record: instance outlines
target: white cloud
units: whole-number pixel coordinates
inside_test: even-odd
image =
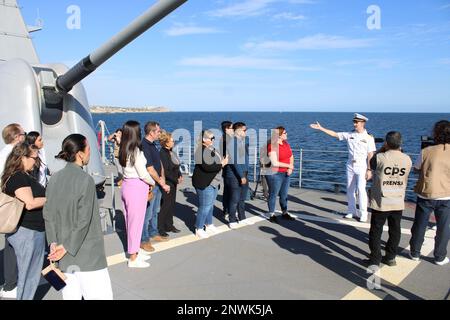
[[[233,4],[229,6],[210,12],[211,16],[222,17],[245,16],[255,16],[260,15],[266,12],[267,7],[272,3],[278,0],[247,0],[240,3]]]
[[[247,49],[276,50],[294,51],[295,50],[312,50],[335,49],[363,48],[372,46],[374,40],[368,39],[355,39],[338,36],[334,36],[321,34],[302,38],[292,41],[266,41],[258,43],[252,42],[247,43],[244,47]]]
[[[216,10],[210,11],[209,14],[216,17],[243,17],[258,16],[267,13],[271,4],[278,2],[284,2],[287,0],[245,0],[224,7]],[[317,1],[307,0],[289,0],[288,2],[292,4],[315,4]]]
[[[289,0],[289,3],[298,4],[315,4],[318,2],[311,0]]]
[[[166,34],[170,36],[182,36],[186,35],[203,34],[211,34],[219,33],[223,32],[215,28],[205,27],[201,27],[197,26],[189,25],[178,24],[173,26],[169,29],[165,31]]]
[[[279,14],[274,15],[274,18],[277,19],[294,20],[305,20],[306,18],[305,16],[301,15],[296,15],[292,13],[288,12],[284,12]]]
[[[345,60],[336,62],[335,65],[341,67],[357,65],[364,65],[381,68],[382,69],[390,69],[394,67],[394,66],[398,64],[398,61],[387,59],[364,59],[362,60]]]
[[[318,68],[308,67],[300,67],[293,64],[288,61],[279,59],[274,59],[260,58],[245,56],[226,56],[217,55],[213,56],[192,57],[183,59],[178,63],[183,66],[198,67],[234,68],[258,69],[263,70],[297,71],[315,71],[319,70]]]

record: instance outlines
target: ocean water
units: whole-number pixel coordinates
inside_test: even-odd
[[[149,121],[156,121],[160,123],[162,128],[172,132],[177,129],[187,129],[193,137],[195,122],[201,121],[203,129],[219,129],[222,121],[227,120],[234,122],[241,121],[247,124],[248,129],[253,129],[257,131],[265,129],[269,130],[278,126],[284,126],[287,130],[289,143],[295,151],[296,169],[292,182],[293,187],[299,185],[300,150],[303,149],[302,166],[302,187],[329,190],[335,190],[335,184],[345,184],[345,165],[347,157],[345,142],[341,142],[309,127],[312,122],[319,121],[323,127],[339,132],[350,131],[354,128],[352,123],[353,113],[301,113],[289,112],[285,113],[277,112],[266,113],[244,112],[212,112],[208,113],[192,112],[174,112],[172,113],[155,113],[141,114],[137,113],[123,114],[93,114],[94,125],[100,120],[105,121],[109,131],[112,132],[121,127],[127,120],[135,120],[140,122],[142,126]],[[410,154],[414,162],[420,152],[421,136],[431,135],[431,131],[435,122],[445,119],[450,120],[450,113],[434,114],[420,113],[365,113],[369,120],[367,127],[368,131],[376,138],[384,138],[387,132],[395,130],[402,133],[404,142],[403,148],[406,153]],[[415,175],[410,175],[410,190],[415,182]],[[187,162],[189,158],[186,153],[181,154],[183,160]],[[250,154],[251,161],[254,157],[251,149]],[[345,187],[341,186],[340,190],[345,192]],[[253,166],[250,174],[253,179]],[[409,193],[407,198],[411,198],[413,194]],[[185,145],[190,143],[184,141]],[[318,180],[327,182],[316,182]]]

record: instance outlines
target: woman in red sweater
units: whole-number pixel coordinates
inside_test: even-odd
[[[266,148],[271,162],[272,174],[267,176],[269,188],[269,198],[268,202],[270,221],[275,223],[278,222],[275,215],[276,199],[278,195],[280,199],[280,205],[282,212],[282,218],[289,220],[296,220],[288,212],[288,193],[290,185],[290,178],[294,169],[294,158],[292,150],[287,140],[287,132],[285,128],[280,126],[272,131],[273,132],[271,141]]]

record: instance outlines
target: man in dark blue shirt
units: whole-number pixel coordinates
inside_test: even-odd
[[[155,122],[148,122],[145,127],[145,136],[142,142],[143,151],[147,161],[147,170],[156,183],[156,185],[153,190],[153,199],[148,203],[144,223],[141,242],[141,246],[144,250],[153,251],[150,242],[151,240],[157,242],[168,241],[168,237],[159,235],[158,228],[158,215],[160,208],[162,192],[170,192],[170,187],[165,182],[164,170],[161,163],[160,153],[155,143],[159,139],[161,132],[160,125]]]
[[[224,177],[225,187],[229,195],[229,220],[231,229],[235,229],[238,225],[238,221],[243,224],[252,225],[251,221],[246,219],[245,210],[245,203],[249,189],[248,182],[248,171],[249,164],[248,145],[246,139],[246,133],[247,129],[245,124],[241,122],[233,124],[234,133],[234,137],[228,146],[228,152],[231,154],[230,161],[224,170]]]

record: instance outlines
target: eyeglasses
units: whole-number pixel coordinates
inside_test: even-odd
[[[365,121],[353,120],[354,125],[355,124],[364,122]]]

